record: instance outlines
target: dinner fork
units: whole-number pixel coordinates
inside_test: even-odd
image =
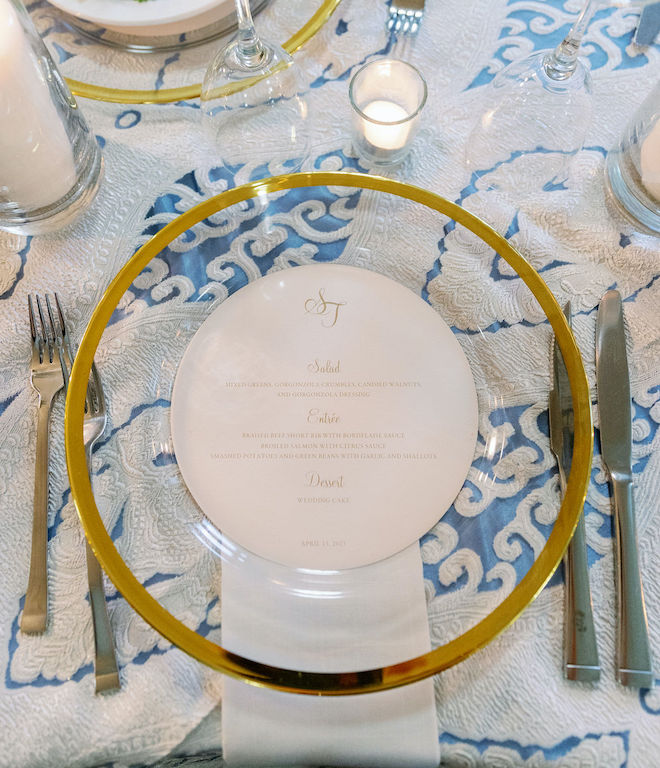
[[[96,693],[119,689],[120,685],[117,661],[110,623],[108,616],[101,568],[87,540],[86,541],[86,556],[89,590],[93,621],[95,645],[95,663]],[[88,385],[83,426],[83,435],[88,469],[91,479],[92,453],[94,445],[104,432],[107,424],[107,413],[104,395],[96,365],[93,361]]]
[[[395,55],[396,48],[400,59],[402,58],[401,41],[408,40],[417,33],[423,17],[425,4],[425,0],[392,0],[390,7],[388,19],[386,23],[386,27],[394,41],[391,51],[391,55]]]
[[[102,570],[87,540],[85,541],[90,606],[91,604],[95,649],[95,686],[96,693],[120,689],[118,668],[110,623],[105,598]],[[83,424],[83,439],[85,447],[87,465],[91,480],[91,464],[94,445],[104,432],[107,424],[107,412],[104,395],[96,365],[93,361],[88,383]],[[56,295],[56,312],[48,302],[49,318],[53,328],[54,338],[59,342],[61,369],[66,389],[73,358],[63,312]]]
[[[38,411],[31,551],[28,584],[20,626],[22,632],[30,634],[42,633],[46,630],[48,607],[47,562],[48,528],[48,476],[49,454],[49,425],[51,408],[54,397],[65,386],[60,359],[56,357],[60,352],[40,296],[28,295],[28,305],[32,344],[30,383],[38,394]]]

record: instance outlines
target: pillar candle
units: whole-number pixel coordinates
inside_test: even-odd
[[[52,100],[49,85],[16,13],[9,0],[0,0],[0,202],[13,202],[25,210],[36,209],[56,202],[66,195],[76,183],[76,173],[72,148],[62,117]]]
[[[641,175],[643,185],[654,198],[660,202],[660,119],[659,119],[642,143],[640,153]]]

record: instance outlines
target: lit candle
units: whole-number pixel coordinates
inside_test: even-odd
[[[52,101],[49,88],[38,60],[26,37],[22,26],[9,0],[0,0],[0,201],[16,203],[25,210],[35,209],[54,203],[64,197],[77,182],[72,147],[60,114]]]
[[[394,150],[405,146],[410,130],[410,123],[400,121],[406,121],[409,116],[405,109],[395,102],[383,100],[374,100],[365,106],[362,111],[365,116],[377,122],[364,121],[364,129],[365,137],[372,145],[381,149]]]
[[[380,58],[367,63],[354,74],[349,85],[349,99],[353,109],[352,118],[353,145],[360,157],[367,162],[379,166],[391,166],[401,161],[408,153],[427,94],[426,84],[420,73],[411,65],[401,60]]]
[[[656,200],[660,202],[660,120],[657,120],[652,130],[644,140],[641,146],[640,154],[641,176],[643,185],[647,190]]]

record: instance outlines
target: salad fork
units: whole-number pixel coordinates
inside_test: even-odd
[[[108,616],[101,568],[86,538],[86,557],[89,591],[93,622],[95,645],[95,665],[96,693],[119,689],[120,685],[117,661],[110,623]],[[88,469],[91,478],[91,464],[93,447],[104,432],[107,424],[107,413],[103,391],[96,365],[93,361],[88,386],[83,427],[83,433]]]
[[[110,623],[105,598],[102,570],[87,540],[86,541],[86,562],[95,647],[95,677],[96,693],[120,689],[118,668]],[[91,464],[93,447],[104,432],[107,424],[107,411],[101,381],[94,361],[88,383],[83,426],[83,436],[88,470],[91,478]],[[52,305],[48,303],[49,316],[60,354],[61,371],[67,389],[73,357],[62,310],[56,295],[56,313],[52,309]]]
[[[39,295],[28,295],[28,305],[32,343],[32,351],[30,381],[32,387],[38,394],[38,412],[31,550],[28,584],[20,626],[21,631],[28,634],[39,634],[44,632],[47,624],[48,602],[47,571],[48,515],[49,424],[52,403],[55,396],[65,385],[61,365],[55,354],[60,354],[56,339]]]

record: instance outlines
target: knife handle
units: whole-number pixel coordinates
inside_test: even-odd
[[[589,577],[585,523],[581,511],[574,534],[570,542],[564,559],[565,593],[564,639],[564,669],[566,678],[573,681],[594,682],[600,680],[600,668],[593,614]],[[560,484],[563,492],[565,488],[565,478],[560,471]]]
[[[647,619],[639,564],[631,477],[612,474],[612,480],[615,514],[615,539],[618,627],[616,661],[617,665],[617,678],[624,686],[651,688],[654,682],[651,664]]]

